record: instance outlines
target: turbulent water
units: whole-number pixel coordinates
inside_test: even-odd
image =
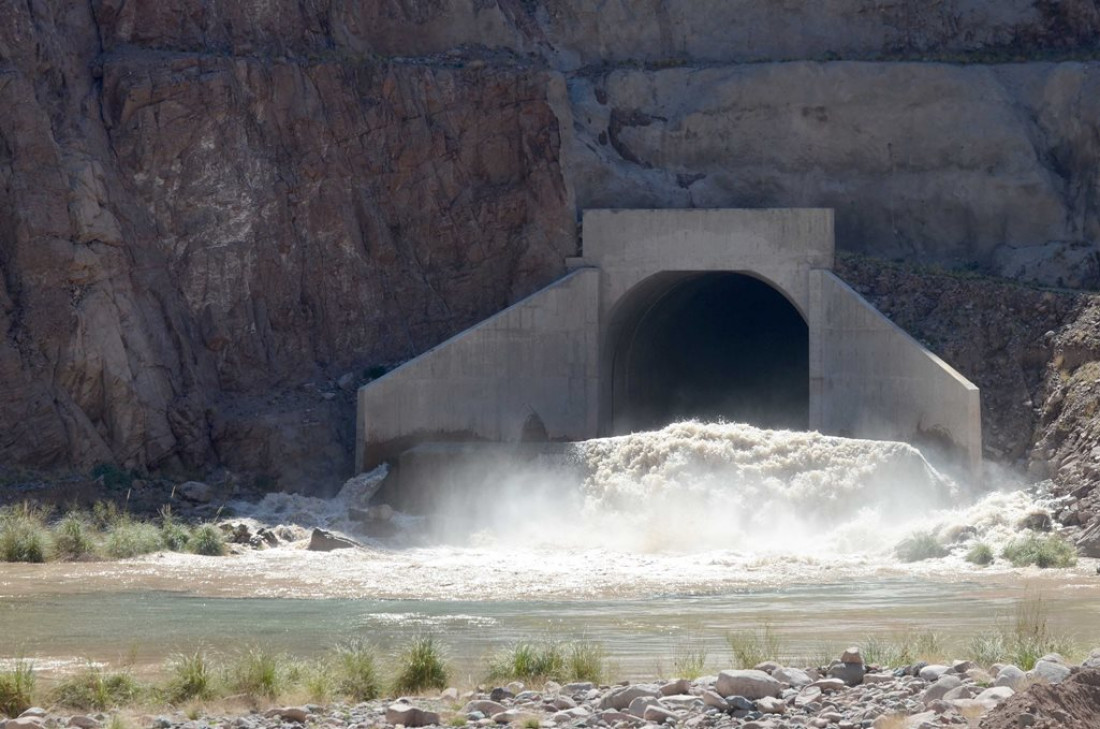
[[[383,468],[352,481],[334,500],[273,493],[258,504],[235,504],[238,511],[266,524],[291,524],[300,529],[318,524],[364,540],[370,550],[326,556],[323,576],[307,577],[303,564],[320,556],[258,553],[243,557],[253,563],[249,580],[261,594],[270,594],[270,585],[287,579],[308,595],[519,599],[531,596],[638,596],[675,593],[710,594],[742,585],[780,584],[901,574],[957,574],[977,571],[961,558],[976,541],[987,543],[996,551],[1019,533],[1019,520],[1044,506],[1042,500],[1007,482],[985,491],[959,484],[937,471],[914,447],[901,443],[831,437],[809,432],[768,431],[741,424],[683,422],[659,430],[574,444],[565,455],[459,462],[438,490],[433,513],[419,518],[396,514],[397,536],[384,540],[370,540],[348,516],[349,507],[364,508],[387,473]],[[952,551],[949,557],[908,565],[900,564],[893,551],[898,542],[917,531],[931,532]]]
[[[978,540],[998,550],[1021,533],[1020,519],[1050,504],[1004,481],[982,489],[951,481],[908,445],[758,429],[743,425],[687,422],[653,432],[582,442],[549,456],[467,460],[439,475],[434,512],[425,516],[394,515],[387,539],[372,539],[350,515],[368,508],[387,474],[385,467],[352,480],[334,500],[273,493],[258,503],[233,504],[245,522],[270,525],[291,542],[273,549],[246,549],[226,560],[166,552],[121,562],[5,566],[0,569],[0,634],[24,635],[20,651],[62,664],[76,653],[104,658],[134,650],[151,665],[195,641],[221,645],[258,640],[293,651],[314,650],[366,630],[373,640],[400,642],[411,630],[441,629],[471,666],[491,646],[544,631],[557,635],[597,635],[641,674],[682,640],[705,640],[720,652],[725,631],[738,625],[777,624],[807,651],[828,632],[840,645],[863,634],[923,627],[964,636],[985,628],[1028,594],[1043,594],[1058,625],[1086,636],[1100,631],[1100,589],[1091,559],[1070,570],[1013,570],[1003,559],[987,569],[967,564],[962,556]],[[947,557],[904,565],[894,555],[896,543],[917,531],[931,532],[952,551]],[[305,550],[313,525],[343,531],[367,546],[327,553]],[[124,615],[124,629],[109,620]]]

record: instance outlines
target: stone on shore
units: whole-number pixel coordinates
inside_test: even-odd
[[[716,692],[725,697],[737,695],[752,700],[763,698],[767,696],[778,697],[783,689],[783,685],[777,680],[762,671],[750,669],[746,670],[725,670],[720,672],[716,684]]]
[[[388,724],[401,724],[407,727],[419,727],[437,725],[441,724],[439,713],[423,710],[404,701],[399,701],[389,705],[386,710],[385,717]]]
[[[614,689],[603,697],[600,703],[600,708],[605,709],[625,710],[637,697],[651,697],[655,698],[659,696],[659,687],[652,684],[637,684]]]
[[[1038,679],[1052,684],[1056,684],[1060,683],[1070,676],[1071,672],[1070,668],[1060,663],[1049,660],[1038,660],[1033,669],[1027,673],[1027,677],[1033,679]]]
[[[1008,687],[1017,691],[1022,688],[1027,679],[1026,673],[1019,668],[1013,665],[1007,665],[1000,668],[993,683],[994,687]]]

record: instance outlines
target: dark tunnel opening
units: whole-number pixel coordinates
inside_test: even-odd
[[[712,272],[691,274],[665,274],[639,286],[634,302],[621,314],[613,357],[613,432],[618,433],[654,429],[683,419],[741,421],[765,428],[807,429],[809,414],[809,361],[808,326],[796,308],[778,291],[762,280],[738,273]]]

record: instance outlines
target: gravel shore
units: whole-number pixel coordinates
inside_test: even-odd
[[[384,699],[356,704],[286,706],[245,713],[206,714],[199,710],[133,717],[125,721],[150,729],[289,729],[301,725],[323,729],[378,729],[447,726],[576,729],[602,727],[625,729],[664,725],[695,729],[925,729],[951,726],[1002,729],[1025,727],[1070,729],[1100,726],[1100,649],[1095,649],[1081,665],[1070,665],[1058,655],[1043,656],[1029,672],[1012,665],[995,665],[988,671],[969,661],[954,661],[950,665],[918,663],[893,669],[864,664],[859,648],[851,647],[828,667],[806,670],[767,661],[747,670],[723,670],[716,675],[663,682],[607,685],[550,682],[530,688],[518,682],[463,692],[451,687],[437,694]],[[94,729],[129,725],[108,714],[66,714],[33,707],[17,718],[0,723],[0,729]]]

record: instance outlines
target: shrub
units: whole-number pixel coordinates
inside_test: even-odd
[[[23,659],[17,659],[10,671],[0,672],[0,713],[12,718],[16,717],[34,704],[34,691],[36,680],[32,663]]]
[[[337,650],[338,682],[337,686],[340,693],[357,702],[368,701],[377,698],[379,689],[374,653],[370,646],[363,642],[355,641],[342,646]]]
[[[307,692],[309,700],[321,704],[327,703],[333,696],[335,679],[332,667],[328,660],[320,660],[304,668],[301,672],[301,681]]]
[[[228,682],[232,689],[254,698],[261,697],[276,699],[284,689],[284,673],[278,657],[259,647],[253,647],[242,653],[231,667]]]
[[[227,553],[227,549],[223,533],[216,525],[207,523],[199,526],[192,532],[190,543],[190,550],[196,554],[208,556],[223,556]]]
[[[53,538],[55,555],[62,559],[77,559],[86,555],[94,554],[96,546],[95,541],[90,533],[91,526],[85,517],[75,512],[69,512],[55,525]]]
[[[968,641],[967,652],[969,658],[982,666],[988,667],[995,663],[1005,661],[1010,652],[1006,632],[998,630],[979,632]]]
[[[1011,622],[1002,621],[996,629],[981,633],[971,639],[969,646],[970,657],[981,665],[988,666],[998,662],[1009,662],[1024,670],[1030,670],[1039,658],[1050,653],[1072,655],[1077,647],[1072,640],[1049,629],[1045,607],[1041,597],[1025,599],[1018,603],[1014,617]]]
[[[573,681],[587,681],[596,684],[600,684],[606,672],[606,654],[603,645],[590,641],[578,641],[569,644],[568,667],[568,678]]]
[[[108,673],[101,667],[89,664],[82,672],[64,680],[55,687],[53,697],[55,702],[67,707],[80,710],[105,710],[109,708],[133,702],[139,694],[139,687],[131,675],[123,673]]]
[[[967,562],[981,566],[986,566],[990,564],[994,561],[994,555],[991,547],[984,543],[975,543],[967,553],[965,557]]]
[[[45,525],[45,512],[26,503],[0,510],[0,559],[9,562],[44,562],[49,551],[49,533]]]
[[[673,666],[676,678],[682,678],[693,680],[703,675],[708,652],[703,644],[691,644],[689,645],[677,645],[674,650],[673,661]]]
[[[1043,536],[1032,534],[1025,537],[1011,542],[1002,550],[1002,556],[1010,561],[1014,567],[1021,567],[1034,565],[1040,568],[1064,568],[1076,565],[1077,557],[1074,547],[1062,538],[1055,535]]]
[[[406,693],[417,693],[430,688],[442,689],[446,687],[448,672],[444,661],[442,648],[432,636],[422,636],[414,639],[399,658],[397,676],[394,682],[394,692],[399,694]]]
[[[169,701],[177,703],[195,699],[205,700],[214,696],[214,675],[209,661],[205,652],[200,649],[188,654],[179,654],[172,659],[169,678],[166,688],[166,696]]]
[[[564,678],[566,671],[565,657],[560,644],[555,642],[535,642],[525,641],[516,643],[493,658],[490,663],[488,679],[495,681],[517,680],[534,681],[544,681],[552,679]]]
[[[910,664],[918,660],[933,661],[940,659],[943,653],[943,646],[940,636],[935,632],[934,631],[908,632],[899,636],[889,637],[874,636],[864,641],[862,648],[863,657],[867,663],[888,667],[898,667]]]
[[[726,637],[731,650],[736,667],[750,669],[754,666],[766,660],[778,660],[781,647],[781,639],[772,629],[770,625],[765,624],[762,629],[751,631],[741,631],[728,633]]]
[[[917,532],[902,540],[895,548],[895,553],[899,560],[908,563],[947,556],[949,552],[944,546],[939,543],[935,536],[928,532]]]
[[[109,556],[120,559],[133,557],[157,551],[162,547],[160,531],[153,524],[135,522],[126,517],[122,517],[111,526],[108,532],[105,547],[105,551]]]
[[[166,505],[160,511],[161,519],[160,536],[163,546],[167,549],[173,551],[181,551],[187,548],[191,535],[187,528],[175,520],[172,514],[170,506]]]

